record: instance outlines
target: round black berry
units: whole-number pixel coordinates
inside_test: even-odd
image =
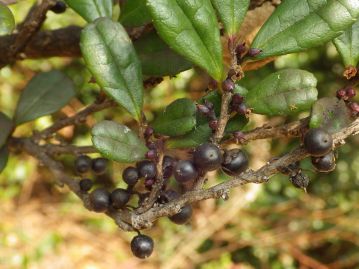
[[[188,222],[192,215],[192,209],[191,205],[185,205],[185,206],[181,208],[180,212],[174,215],[169,217],[170,220],[175,223],[180,225]]]
[[[85,155],[80,155],[75,161],[75,168],[78,173],[84,173],[90,170],[90,169],[92,165],[92,159],[89,157]]]
[[[329,152],[329,153],[323,156],[319,157],[312,157],[312,163],[316,170],[320,172],[330,172],[334,170],[336,166],[335,157],[334,153],[333,152]]]
[[[313,156],[315,156],[319,157],[324,155],[328,153],[332,148],[333,142],[332,138],[330,134],[324,130],[320,128],[313,128],[315,129],[311,129],[305,134],[304,139],[304,146],[307,151]]]
[[[143,259],[148,257],[152,254],[154,246],[154,243],[151,237],[144,235],[138,235],[134,237],[131,242],[131,250],[134,255],[139,258]]]
[[[122,175],[123,179],[128,185],[132,186],[136,184],[139,178],[139,174],[136,168],[134,167],[128,167],[123,171]]]
[[[163,159],[162,165],[163,173],[163,178],[167,179],[171,177],[172,176],[176,160],[172,157],[167,155],[165,155]]]
[[[229,175],[234,176],[238,175],[247,170],[248,166],[248,160],[247,156],[244,151],[243,151],[239,149],[230,149],[232,150],[225,151],[223,158],[222,169],[225,173]]]
[[[180,194],[177,192],[171,189],[169,189],[160,194],[159,199],[158,197],[158,202],[162,204],[168,203],[169,202],[180,197]]]
[[[106,189],[102,188],[99,188],[91,192],[90,196],[90,200],[93,210],[97,212],[105,212],[110,204],[110,194]]]
[[[124,189],[118,188],[114,190],[113,190],[111,194],[110,195],[111,205],[114,207],[112,208],[118,209],[122,208],[126,205],[130,198],[130,193]]]
[[[196,148],[196,149],[193,156],[193,160],[196,167],[203,171],[212,171],[217,169],[221,166],[222,160],[222,155],[220,150],[216,145],[209,143],[205,143]]]
[[[65,12],[66,10],[66,5],[65,3],[61,1],[57,1],[55,4],[50,10],[57,14],[60,14]]]
[[[97,158],[92,161],[92,170],[97,174],[103,174],[106,170],[108,162],[108,159],[100,157],[101,158]]]
[[[174,176],[177,181],[181,183],[190,181],[195,179],[198,177],[198,173],[194,165],[191,161],[185,160],[180,160],[177,164],[174,171]]]
[[[148,160],[144,160],[136,164],[137,169],[140,176],[140,177],[149,178],[155,178],[156,176],[156,164],[153,162]]]
[[[81,179],[79,183],[80,189],[80,190],[84,192],[88,192],[93,186],[93,181],[90,179]]]

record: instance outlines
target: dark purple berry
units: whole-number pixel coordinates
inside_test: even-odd
[[[149,178],[155,178],[156,176],[156,164],[153,162],[148,160],[144,160],[136,164],[137,169],[140,176],[140,177]]]
[[[81,179],[79,183],[80,189],[80,190],[84,192],[88,192],[93,186],[93,181],[90,179]]]
[[[92,191],[89,198],[93,209],[96,212],[105,212],[109,206],[110,204],[110,194],[106,189],[102,188],[99,188],[93,191]]]
[[[338,91],[337,89],[336,95],[338,99],[344,99],[346,98],[346,94],[347,94],[345,89],[339,89]]]
[[[324,130],[320,128],[314,128],[312,129],[311,129],[305,134],[304,139],[304,146],[310,155],[318,157],[325,155],[332,149],[333,144],[333,140],[330,134]]]
[[[97,174],[103,174],[106,170],[108,162],[108,159],[104,158],[97,158],[92,161],[92,170]]]
[[[131,242],[131,250],[134,255],[139,258],[142,259],[148,258],[152,253],[154,248],[154,242],[151,237],[144,235],[138,235],[134,237]]]
[[[240,54],[243,54],[246,50],[245,42],[242,43],[238,45],[237,46],[235,51],[236,51],[237,58],[238,57],[242,55]]]
[[[176,199],[180,197],[180,194],[177,192],[171,189],[164,191],[160,196],[158,200],[159,203],[164,204]]]
[[[319,157],[312,157],[312,163],[315,168],[318,172],[330,172],[334,170],[336,166],[335,157],[334,153],[333,152],[329,152],[329,153],[323,156]]]
[[[57,1],[54,6],[50,8],[51,11],[57,14],[60,14],[65,12],[67,7],[66,8],[66,4],[65,3],[61,1]]]
[[[110,196],[111,204],[113,208],[118,209],[122,208],[126,205],[130,198],[130,194],[127,190],[119,188],[116,189],[111,192]]]
[[[214,104],[211,102],[207,100],[205,100],[204,103],[206,107],[210,110],[213,110],[214,108]]]
[[[248,110],[247,106],[243,103],[239,104],[238,103],[238,107],[237,105],[236,110],[239,114],[244,115],[248,114]]]
[[[198,177],[198,173],[194,165],[191,161],[185,160],[181,160],[177,162],[174,172],[174,176],[177,181],[181,183],[187,182],[193,180],[194,180]]]
[[[352,98],[356,96],[356,90],[353,88],[347,88],[346,91],[346,95],[348,98]]]
[[[128,167],[123,171],[122,176],[124,181],[130,186],[132,186],[136,184],[139,178],[139,174],[136,168],[132,167]]]
[[[222,155],[220,149],[216,145],[209,143],[205,143],[197,147],[193,155],[193,159],[195,166],[201,170],[206,172],[208,171],[212,171],[217,169],[221,166],[222,160]]]
[[[92,159],[89,157],[85,155],[80,155],[75,161],[75,168],[78,173],[84,173],[89,171],[92,165]]]
[[[151,178],[147,178],[149,179],[145,179],[144,184],[147,190],[151,190],[153,185],[154,185],[155,181],[155,179]]]
[[[222,87],[223,91],[228,92],[232,92],[234,90],[235,86],[235,84],[231,78],[228,78],[222,82]]]
[[[157,157],[157,151],[156,149],[152,149],[148,151],[145,155],[146,158],[151,160],[155,160]]]
[[[261,49],[254,48],[250,48],[248,52],[248,56],[253,57],[254,57],[260,54],[262,51]]]
[[[209,123],[209,127],[214,131],[218,128],[218,120],[214,119],[215,120],[211,120]]]
[[[149,141],[147,141],[146,144],[147,148],[149,148],[151,150],[157,150],[157,146],[155,142]]]
[[[197,104],[197,110],[201,113],[205,115],[208,115],[210,113],[210,109],[206,106],[201,104]]]
[[[234,94],[232,97],[232,104],[239,104],[243,103],[244,99],[244,97],[239,94]]]
[[[355,102],[351,102],[349,105],[350,110],[351,109],[353,117],[354,116],[355,116],[359,115],[359,104]]]
[[[181,208],[180,212],[174,215],[169,217],[170,220],[175,223],[180,225],[183,224],[187,223],[190,219],[192,215],[192,209],[191,205],[185,205],[185,206]]]
[[[145,130],[144,134],[145,138],[148,138],[152,136],[154,132],[154,129],[152,127],[148,126]]]
[[[162,165],[163,173],[163,178],[167,179],[171,177],[172,176],[176,160],[172,157],[167,155],[165,155],[163,159]]]
[[[239,149],[226,150],[223,156],[222,170],[227,174],[233,176],[234,176],[238,175],[247,170],[248,166],[248,160],[247,156],[243,150]]]

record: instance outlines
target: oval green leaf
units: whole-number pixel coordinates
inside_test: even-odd
[[[183,135],[187,133],[193,129],[196,123],[196,107],[192,100],[185,98],[181,98],[183,99],[178,99],[170,104],[156,119],[152,124],[152,126],[156,133],[169,136],[176,136]]]
[[[355,23],[341,35],[334,39],[333,41],[337,49],[343,60],[345,67],[352,66],[356,67],[359,61],[359,20]]]
[[[215,12],[209,0],[199,0],[195,1],[185,0],[147,0],[148,6],[155,26],[160,36],[173,50],[182,55],[194,63],[207,71],[212,77],[218,81],[222,81],[223,77],[222,51],[218,26],[216,18]]]
[[[137,134],[130,129],[126,126],[112,121],[102,121],[94,126],[92,130],[92,140],[93,144],[98,151],[106,157],[112,160],[124,163],[129,163],[138,161],[144,159],[145,154],[148,150],[143,142],[138,138]]]
[[[15,27],[15,20],[13,15],[11,11],[7,6],[0,3],[0,35],[4,35],[11,34]]]
[[[126,0],[121,6],[121,14],[119,20],[124,27],[137,27],[148,23],[151,22],[151,16],[148,11],[146,5],[146,0]]]
[[[273,73],[257,84],[257,85],[254,89],[250,90],[246,97],[246,105],[252,109],[254,113],[262,114],[271,116],[278,115],[288,115],[297,113],[304,110],[310,109],[311,105],[317,100],[318,93],[316,87],[317,81],[313,74],[303,70],[295,69],[288,69]]]
[[[244,19],[247,12],[249,6],[250,0],[211,0],[213,5],[217,11],[226,31],[230,35],[235,35],[238,31]]]
[[[262,49],[262,53],[255,58],[260,59],[272,56],[282,55],[290,53],[302,51],[325,43],[340,35],[358,19],[359,15],[359,1],[355,0],[308,0],[304,1],[292,0],[283,1],[276,9],[260,30],[252,43],[252,47]]]
[[[14,125],[12,121],[8,116],[1,112],[0,113],[0,130],[1,128],[0,137],[0,148],[7,143],[6,142],[6,141],[10,134],[13,129]]]
[[[97,19],[97,18],[104,17],[112,18],[112,0],[65,0],[66,3],[81,16],[88,22],[91,22]]]
[[[322,128],[326,130],[330,133],[335,133],[341,130],[346,127],[351,123],[351,119],[350,112],[343,100],[339,100],[334,97],[325,97],[318,100],[313,106],[311,113],[310,124],[310,128]]]
[[[192,68],[192,63],[186,60],[186,59],[169,48],[167,44],[163,42],[155,32],[150,33],[150,34],[143,36],[134,42],[134,46],[136,50],[142,65],[142,71],[144,75],[153,76],[173,76],[181,72]]]
[[[122,25],[107,18],[101,18],[90,24],[82,31],[80,45],[83,56],[87,66],[95,78],[97,82],[115,101],[121,105],[138,121],[141,117],[141,113],[143,102],[143,89],[141,65],[131,41]]]
[[[8,148],[6,146],[2,146],[4,147],[0,148],[0,173],[5,169],[7,164],[9,155]]]
[[[57,111],[68,103],[75,95],[74,83],[65,75],[61,72],[55,70],[53,71],[41,73],[35,76],[28,84],[23,91],[18,102],[14,118],[16,125],[18,125],[52,113]]]

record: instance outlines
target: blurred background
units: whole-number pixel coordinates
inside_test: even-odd
[[[357,135],[339,149],[336,170],[329,174],[315,174],[309,160],[302,161],[302,167],[311,179],[307,192],[294,188],[285,175],[274,176],[267,184],[246,186],[232,191],[229,200],[210,200],[194,205],[194,214],[190,224],[182,226],[177,226],[165,218],[159,220],[153,228],[144,232],[155,239],[155,252],[149,259],[142,261],[132,256],[129,244],[135,233],[126,233],[119,230],[112,220],[103,215],[87,211],[78,199],[66,189],[57,187],[51,174],[36,160],[23,153],[12,154],[7,167],[0,175],[0,269],[21,268],[71,268],[86,269],[109,268],[162,268],[169,269],[182,268],[215,269],[286,268],[316,268],[320,269],[359,268],[359,139]],[[99,91],[95,84],[89,83],[91,77],[81,59],[52,58],[44,60],[26,60],[0,70],[0,110],[12,117],[19,94],[33,75],[40,71],[61,70],[73,79],[77,87],[77,98],[59,112],[22,125],[15,131],[15,136],[28,136],[35,130],[43,129],[58,118],[71,115],[94,100]],[[290,67],[300,68],[313,72],[318,80],[320,96],[334,96],[336,90],[345,84],[342,75],[344,68],[332,43],[303,53],[283,56],[259,70],[248,72],[241,85],[250,88],[271,72]],[[153,89],[146,90],[145,112],[150,120],[160,110],[174,100],[181,97],[198,98],[204,94],[208,78],[198,70],[188,70],[171,79],[167,78]],[[78,145],[91,145],[89,130],[94,123],[103,119],[111,119],[130,125],[135,124],[119,107],[95,114],[88,119],[87,123],[76,128],[70,127],[61,130],[61,136],[65,141]],[[256,141],[245,146],[251,157],[250,167],[254,169],[259,168],[274,156],[280,156],[298,145],[298,139]],[[86,23],[77,15],[69,9],[60,16],[49,12],[44,29],[55,29],[72,24],[81,25]],[[113,163],[109,174],[95,179],[97,184],[113,187],[123,185],[121,178],[123,166]],[[268,119],[262,116],[252,115],[247,130],[267,122],[278,124],[305,117],[308,112],[294,117]],[[23,1],[10,7],[18,24],[24,18],[33,1]],[[210,175],[208,186],[227,179],[220,173]],[[66,155],[61,157],[70,173],[74,156]]]

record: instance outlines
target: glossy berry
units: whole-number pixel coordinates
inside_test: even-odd
[[[162,162],[163,176],[166,179],[170,178],[172,176],[174,169],[175,164],[176,162],[174,158],[170,156],[166,155],[165,155]]]
[[[144,235],[138,235],[134,237],[131,242],[131,250],[134,255],[139,258],[143,259],[147,258],[152,254],[154,246],[154,243],[151,237]]]
[[[144,160],[136,164],[137,169],[140,176],[140,177],[149,178],[155,178],[156,176],[156,164],[153,162],[148,160]]]
[[[155,160],[157,157],[157,150],[155,149],[150,149],[145,155],[146,158],[151,160]]]
[[[161,194],[158,199],[158,202],[162,204],[168,203],[169,202],[180,197],[180,194],[177,192],[171,189],[169,189],[161,193]]]
[[[225,173],[229,175],[234,176],[238,175],[247,170],[248,166],[248,160],[247,156],[244,151],[243,151],[239,149],[232,149],[224,152],[223,158],[222,169]]]
[[[122,208],[126,205],[130,198],[130,193],[124,189],[118,188],[111,192],[110,197],[111,204],[113,208],[118,209]]]
[[[330,172],[334,170],[336,166],[335,160],[335,156],[333,152],[329,152],[329,153],[323,156],[319,157],[312,157],[312,163],[315,168],[318,172]]]
[[[236,110],[239,114],[244,115],[246,115],[248,113],[248,109],[246,105],[244,103],[240,103],[242,104],[238,104],[236,107]]]
[[[50,10],[57,14],[60,14],[65,12],[66,10],[66,5],[65,3],[61,1],[57,1],[55,4]]]
[[[228,92],[232,92],[234,90],[235,86],[235,84],[232,79],[228,78],[222,82],[222,87],[223,91]]]
[[[92,170],[97,174],[103,174],[106,170],[108,164],[108,160],[105,158],[97,158],[92,161]]]
[[[106,189],[102,188],[99,188],[91,192],[90,196],[90,200],[92,207],[95,212],[105,212],[109,206],[110,204],[110,194]]]
[[[139,174],[136,168],[132,167],[128,167],[123,171],[122,176],[123,180],[130,186],[132,186],[136,184],[139,178]]]
[[[93,181],[90,179],[81,179],[79,182],[80,190],[84,192],[88,192],[93,186]]]
[[[75,161],[75,168],[78,173],[84,173],[90,170],[90,169],[92,165],[92,159],[89,157],[85,155],[80,155]]]
[[[148,126],[145,130],[144,134],[145,138],[148,138],[152,136],[154,132],[154,129],[152,127]]]
[[[212,171],[217,169],[221,166],[222,160],[222,155],[220,150],[216,145],[209,143],[205,143],[197,147],[193,155],[193,160],[196,167],[203,171]]]
[[[175,223],[180,225],[183,224],[187,223],[190,219],[192,215],[192,209],[191,205],[185,205],[185,206],[181,208],[180,212],[174,215],[169,217],[170,220]]]
[[[332,138],[330,134],[324,130],[320,128],[313,128],[315,129],[311,129],[305,134],[304,139],[304,146],[308,153],[314,156],[320,157],[328,153],[332,148],[333,142]]]
[[[346,91],[346,95],[348,98],[352,98],[356,96],[356,90],[353,88],[347,88]]]
[[[198,177],[198,173],[194,165],[191,161],[185,160],[180,160],[176,165],[174,172],[174,176],[177,181],[181,183],[187,182],[193,180],[194,180]]]
[[[243,103],[244,99],[244,97],[239,94],[234,94],[232,98],[232,104],[239,104]]]

